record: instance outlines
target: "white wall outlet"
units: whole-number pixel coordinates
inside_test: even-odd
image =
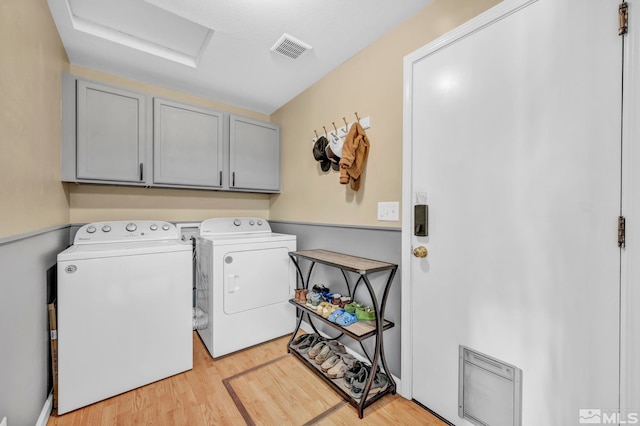
[[[399,202],[378,202],[378,210],[377,219],[380,221],[399,221]]]

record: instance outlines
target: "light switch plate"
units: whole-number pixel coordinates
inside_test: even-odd
[[[377,219],[380,221],[399,221],[399,202],[378,202],[378,210]]]

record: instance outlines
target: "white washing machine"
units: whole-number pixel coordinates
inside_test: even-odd
[[[203,221],[200,226],[200,234],[196,239],[196,310],[206,317],[198,331],[201,338],[211,355],[215,358],[293,332],[296,319],[295,307],[288,302],[293,295],[296,284],[295,269],[287,253],[296,250],[296,235],[273,233],[267,221],[259,218],[216,218]]]
[[[170,223],[155,221],[113,221],[83,225],[76,234],[73,245],[58,255],[58,282],[57,299],[58,329],[58,413],[62,414],[184,371],[192,369],[192,245],[181,241],[176,227]]]

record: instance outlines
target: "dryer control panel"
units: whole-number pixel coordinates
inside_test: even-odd
[[[200,226],[200,236],[226,235],[264,233],[272,233],[271,228],[268,222],[264,219],[251,217],[240,217],[238,218],[214,218],[203,221]]]
[[[170,223],[162,221],[109,221],[105,222],[96,222],[84,225],[77,232],[74,239],[74,244],[87,244],[138,241],[167,240],[179,240],[180,236],[176,226]]]

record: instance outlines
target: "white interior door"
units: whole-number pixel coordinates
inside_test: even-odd
[[[458,417],[458,347],[464,345],[522,369],[522,425],[578,425],[580,409],[616,409],[619,405],[620,251],[615,237],[620,204],[620,164],[621,46],[617,30],[617,3],[598,0],[507,0],[469,23],[405,58],[405,182],[403,230],[403,260],[404,300],[411,304],[411,343],[410,370],[411,394],[415,399],[457,425],[471,424]],[[426,193],[429,207],[428,237],[414,237],[412,215],[417,193]],[[430,251],[425,259],[411,257],[411,248],[422,245]]]

